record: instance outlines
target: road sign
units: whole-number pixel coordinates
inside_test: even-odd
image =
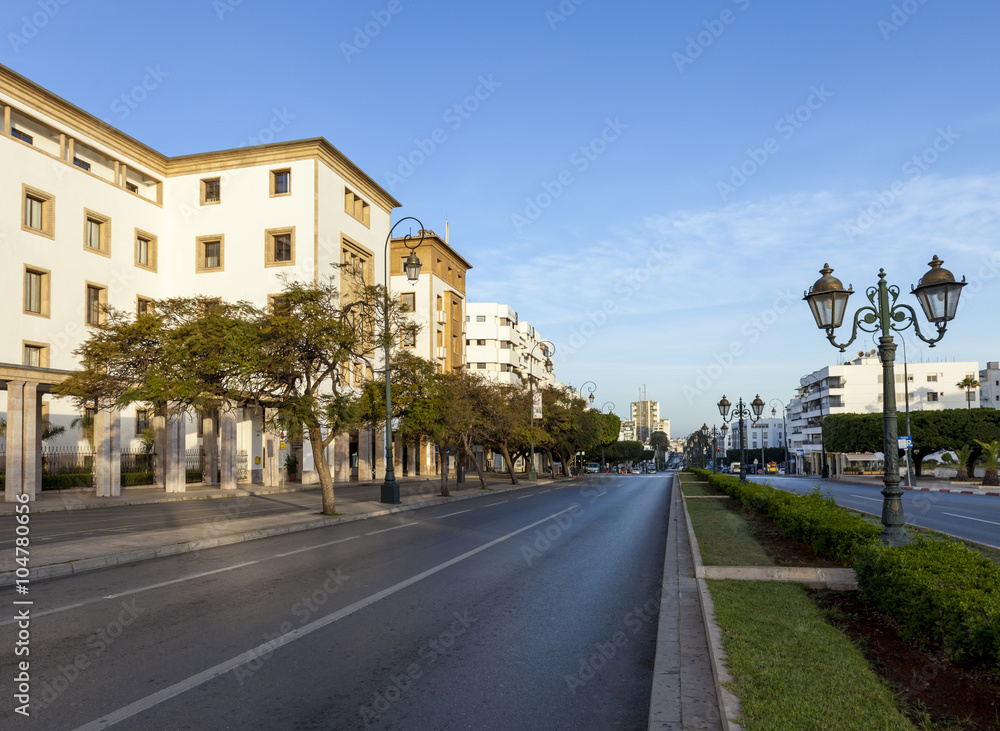
[[[898,436],[898,449],[912,449],[913,445],[911,436]]]
[[[804,450],[802,449],[796,449],[796,455],[799,456],[804,456]]]

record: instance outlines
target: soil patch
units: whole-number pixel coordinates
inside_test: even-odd
[[[817,555],[816,551],[810,546],[801,542],[783,537],[773,522],[755,513],[744,511],[742,513],[754,538],[762,545],[766,552],[774,561],[776,566],[799,567],[832,568],[843,568],[843,564],[833,560]]]
[[[919,728],[933,727],[966,731],[993,730],[1000,729],[1000,675],[986,670],[963,668],[942,655],[924,651],[903,640],[893,619],[878,612],[862,601],[858,593],[815,590],[811,592],[817,604],[828,612],[831,622],[854,641],[875,671],[887,681],[902,701],[906,715]]]

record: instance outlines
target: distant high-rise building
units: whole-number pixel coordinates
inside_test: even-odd
[[[635,439],[646,443],[653,431],[664,430],[669,437],[669,423],[666,422],[667,429],[661,429],[665,421],[660,419],[660,403],[653,401],[644,400],[631,403],[631,419],[635,424]]]

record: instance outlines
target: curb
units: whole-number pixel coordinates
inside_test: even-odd
[[[672,731],[683,728],[681,704],[679,616],[679,590],[676,566],[678,559],[678,506],[672,503],[669,513],[655,650],[655,656],[647,726],[647,731]],[[675,502],[679,488],[675,478],[671,503]]]
[[[45,565],[29,569],[28,580],[39,580],[72,575],[133,562],[191,552],[286,534],[321,528],[446,504],[511,492],[537,486],[574,481],[567,479],[547,482],[535,482],[485,490],[480,489],[475,493],[438,499],[420,503],[382,509],[350,516],[341,516],[313,519],[296,524],[239,532],[219,537],[166,544],[88,558]],[[16,570],[0,572],[0,588],[13,585],[16,577]]]
[[[716,683],[720,715],[724,729],[728,731],[741,731],[743,727],[735,722],[741,713],[741,705],[739,699],[728,689],[726,684],[731,683],[733,679],[725,665],[727,658],[721,639],[721,632],[715,620],[714,611],[714,604],[705,578],[697,578],[699,597],[701,601],[702,615],[707,635],[712,668]],[[705,568],[701,560],[700,551],[690,518],[684,500],[680,495],[680,479],[677,479],[678,499],[682,507],[695,567],[695,577],[703,576]]]

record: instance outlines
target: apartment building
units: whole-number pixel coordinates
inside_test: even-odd
[[[557,384],[553,361],[554,354],[548,341],[544,341],[536,329],[527,322],[519,320],[517,312],[507,304],[468,302],[466,314],[466,359],[468,369],[504,384],[527,385],[529,377],[536,386]]]
[[[105,315],[102,305],[141,314],[158,298],[203,295],[268,305],[282,289],[281,276],[310,283],[337,273],[330,264],[343,264],[370,283],[381,280],[391,212],[400,204],[341,152],[321,138],[172,157],[166,156],[0,65],[0,103],[2,107],[0,200],[7,201],[0,219],[0,245],[7,264],[0,272],[0,305],[7,318],[0,341],[0,406],[7,413],[7,497],[40,489],[40,430],[43,419],[68,428],[63,440],[82,441],[82,432],[67,427],[77,413],[71,403],[51,397],[51,388],[77,366],[73,353]],[[223,487],[234,487],[235,456],[245,452],[248,478],[272,484],[285,457],[278,443],[298,452],[305,482],[316,477],[309,447],[282,443],[261,429],[261,412],[241,404],[208,417],[208,434],[219,433],[221,442],[204,445],[215,460],[224,459]],[[150,422],[149,413],[95,413],[98,494],[118,494],[117,477],[108,461]],[[368,478],[379,453],[368,434],[338,437],[328,456],[338,480]],[[159,420],[157,450],[169,463],[197,438],[185,423]],[[167,490],[183,490],[183,468],[161,479]]]
[[[980,392],[980,407],[985,408],[989,408],[1000,409],[1000,362],[987,362],[985,369],[980,370],[978,379],[981,385]]]
[[[869,351],[844,364],[827,366],[802,377],[794,397],[789,401],[787,416],[789,450],[797,463],[797,471],[818,474],[822,471],[822,453],[821,424],[826,415],[841,413],[881,413],[883,409],[883,369],[878,357]],[[967,408],[970,403],[979,402],[978,389],[972,389],[969,402],[965,389],[957,386],[965,377],[979,373],[979,362],[912,363],[895,365],[896,397],[897,410],[902,413],[908,404],[910,411]]]

